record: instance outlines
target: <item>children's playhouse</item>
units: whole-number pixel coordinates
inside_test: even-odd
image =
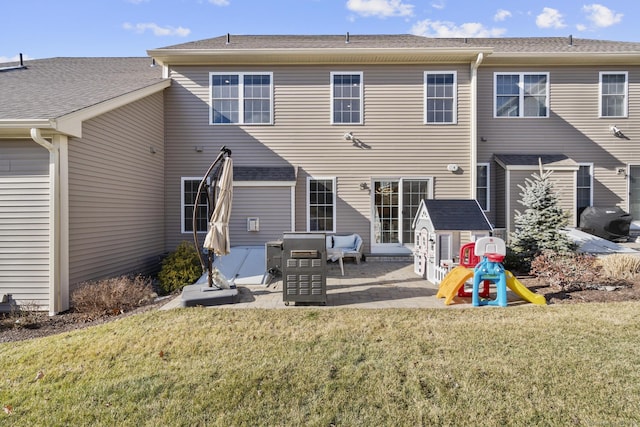
[[[462,241],[474,241],[480,238],[489,236],[493,229],[478,202],[472,199],[423,199],[420,203],[412,225],[415,233],[414,262],[414,272],[420,276],[435,284],[439,284],[453,266],[459,262],[458,258]]]

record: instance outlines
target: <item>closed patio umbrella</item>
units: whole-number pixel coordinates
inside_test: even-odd
[[[215,255],[222,256],[230,253],[229,224],[232,203],[233,167],[233,163],[232,159],[229,155],[224,161],[223,168],[218,183],[218,196],[215,205],[214,210],[209,223],[210,227],[204,241],[204,248],[213,251]]]

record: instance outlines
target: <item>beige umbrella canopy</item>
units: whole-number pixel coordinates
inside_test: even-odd
[[[214,210],[209,223],[210,227],[204,241],[204,248],[213,251],[215,255],[222,256],[230,254],[229,225],[231,211],[233,191],[232,189],[233,183],[233,162],[230,156],[225,159],[220,177],[218,181],[218,196],[215,205]]]

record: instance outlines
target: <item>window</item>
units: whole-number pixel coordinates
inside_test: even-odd
[[[456,123],[457,118],[456,115],[457,76],[456,72],[442,72],[438,73],[432,72],[425,72],[425,124],[434,124],[438,123],[451,124]]]
[[[548,117],[549,85],[549,73],[494,73],[495,106],[494,110],[495,117]]]
[[[215,125],[222,124],[269,124],[273,123],[272,107],[273,96],[272,73],[210,73],[211,107],[210,123]]]
[[[332,124],[362,124],[362,100],[363,96],[362,85],[363,76],[362,73],[343,73],[331,72],[331,81],[332,103],[331,107]]]
[[[335,178],[307,178],[307,204],[308,208],[307,231],[314,231],[335,232]]]
[[[580,215],[585,208],[592,205],[592,192],[593,184],[592,186],[593,174],[593,165],[589,163],[587,164],[580,164],[577,172],[576,191],[576,200],[577,218],[579,223]]]
[[[194,209],[198,209],[198,214],[197,231],[206,233],[208,229],[209,216],[207,202],[205,193],[202,194],[196,206],[196,200],[198,188],[202,178],[183,178],[181,180],[181,204],[182,208],[181,213],[181,232],[186,233],[193,232],[193,215]]]
[[[476,195],[476,199],[479,203],[481,207],[484,211],[490,211],[490,187],[490,167],[489,163],[478,163],[477,168]]]
[[[627,117],[628,74],[627,72],[600,72],[600,117]]]

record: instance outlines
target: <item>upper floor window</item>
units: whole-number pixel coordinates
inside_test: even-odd
[[[362,124],[362,115],[363,93],[362,86],[363,76],[362,72],[349,73],[331,72],[331,85],[332,101],[331,106],[332,124]]]
[[[273,124],[273,78],[272,73],[232,73],[210,72],[211,111],[210,124]]]
[[[200,199],[196,201],[198,188],[202,178],[197,178],[183,177],[181,180],[181,233],[193,232],[193,214],[195,209],[197,209],[197,220],[196,227],[198,232],[206,233],[208,230],[208,225],[209,219],[208,214],[207,196],[204,192],[200,195]]]
[[[600,72],[600,117],[627,117],[628,80],[628,72]]]
[[[335,197],[335,178],[307,178],[307,206],[308,210],[307,227],[308,231],[314,231],[335,232],[335,216],[336,212]]]
[[[425,94],[425,124],[435,124],[439,123],[446,124],[452,124],[456,123],[457,117],[456,118],[457,72],[425,72],[424,76]]]
[[[494,73],[494,80],[495,99],[494,110],[495,117],[548,117],[549,93],[549,73]]]

